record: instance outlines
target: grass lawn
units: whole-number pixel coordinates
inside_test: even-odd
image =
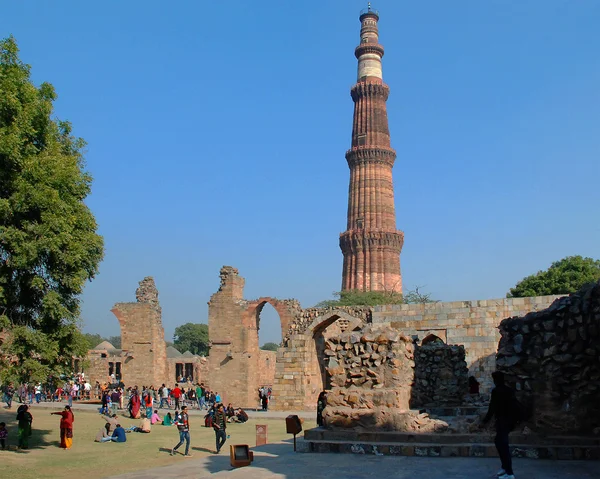
[[[182,455],[170,456],[169,451],[179,441],[177,427],[153,426],[151,434],[127,433],[127,443],[94,443],[94,437],[105,422],[97,413],[75,410],[74,435],[73,447],[66,451],[59,447],[59,416],[52,416],[47,408],[34,407],[30,409],[33,416],[33,434],[30,440],[30,449],[22,451],[0,451],[0,462],[3,476],[22,479],[73,477],[98,478],[160,466],[167,465],[186,460]],[[244,424],[229,424],[227,430],[231,436],[221,454],[228,454],[228,445],[234,443],[255,446],[255,424],[264,424],[268,425],[268,439],[270,443],[292,438],[285,431],[285,419],[252,419]],[[211,454],[215,447],[214,430],[204,427],[203,415],[190,415],[191,452],[196,458]],[[12,410],[0,409],[0,421],[6,422],[9,433],[8,444],[14,446],[17,442],[16,406],[14,402]],[[139,424],[139,420],[120,417],[119,421],[124,428]],[[315,426],[314,421],[305,421],[304,430]],[[184,451],[185,444],[178,451]]]

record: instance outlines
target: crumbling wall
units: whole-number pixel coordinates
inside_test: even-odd
[[[168,382],[166,345],[161,315],[161,309],[158,299],[158,291],[152,277],[146,277],[140,282],[136,292],[137,303],[116,303],[112,311],[119,321],[121,327],[122,353],[122,378],[126,385],[130,386],[157,385]]]
[[[468,370],[465,358],[465,346],[449,345],[441,343],[432,343],[427,345],[417,347],[415,354],[415,372],[414,386],[412,391],[411,406],[415,408],[432,406],[461,405],[464,397],[468,390]]]
[[[586,432],[600,426],[600,282],[583,288],[578,292],[557,300],[547,309],[521,317],[506,318],[499,326],[501,337],[496,363],[498,369],[505,372],[508,383],[516,389],[520,398],[530,409],[532,425],[540,432]]]
[[[367,326],[360,332],[344,333],[337,338],[330,338],[326,343],[325,355],[329,357],[327,370],[331,377],[332,388],[327,397],[327,407],[324,414],[328,427],[355,427],[389,429],[395,429],[402,412],[408,411],[414,374],[414,346],[411,339],[390,328],[377,329]]]

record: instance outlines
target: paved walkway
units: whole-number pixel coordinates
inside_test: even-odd
[[[395,478],[408,479],[475,479],[494,478],[499,466],[498,459],[470,458],[428,458],[338,454],[320,454],[294,453],[291,443],[281,443],[254,448],[255,459],[253,465],[233,470],[229,463],[229,457],[223,451],[220,455],[186,458],[179,456],[173,458],[174,465],[115,476],[110,479],[176,479],[213,477],[222,478],[265,479],[342,479],[370,478],[377,479]],[[600,468],[598,461],[561,461],[514,459],[515,476],[519,479],[600,479]]]

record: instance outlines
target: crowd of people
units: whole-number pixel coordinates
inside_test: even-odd
[[[172,388],[164,384],[157,388],[153,386],[135,386],[126,388],[122,382],[114,383],[108,381],[102,384],[98,382],[93,387],[82,374],[56,385],[56,381],[49,380],[47,385],[22,383],[16,388],[11,382],[2,388],[3,397],[8,409],[12,408],[12,402],[15,397],[20,404],[17,410],[17,447],[27,450],[32,433],[33,417],[30,406],[41,401],[65,402],[64,410],[49,414],[60,416],[60,447],[66,450],[72,448],[75,416],[72,409],[73,401],[95,400],[100,402],[99,412],[105,421],[93,440],[99,443],[113,442],[122,443],[127,441],[127,432],[151,433],[153,425],[176,426],[179,433],[179,442],[171,451],[174,455],[182,444],[186,444],[184,456],[189,457],[190,437],[188,407],[207,412],[204,416],[204,426],[212,428],[215,432],[216,444],[215,452],[219,452],[228,437],[225,432],[228,422],[244,423],[248,421],[248,414],[241,408],[236,408],[230,403],[225,408],[220,394],[200,383],[194,385],[188,380],[184,380],[182,384],[176,383]],[[9,432],[5,423],[0,423],[0,447],[5,450]],[[119,415],[141,420],[138,425],[125,428],[120,424]],[[167,410],[161,419],[160,409]],[[265,396],[271,393],[265,389]]]

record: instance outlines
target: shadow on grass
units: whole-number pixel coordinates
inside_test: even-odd
[[[18,452],[20,454],[26,454],[29,450],[36,449],[44,449],[50,447],[59,447],[60,443],[60,439],[49,439],[49,435],[57,434],[59,420],[57,420],[57,430],[39,429],[35,427],[35,414],[32,426],[32,434],[29,438],[29,447],[26,449],[19,449],[16,451],[13,448],[17,446],[18,441],[17,437],[18,431],[18,423],[16,419],[16,408],[0,410],[0,422],[5,422],[9,433],[7,443],[7,452]]]

